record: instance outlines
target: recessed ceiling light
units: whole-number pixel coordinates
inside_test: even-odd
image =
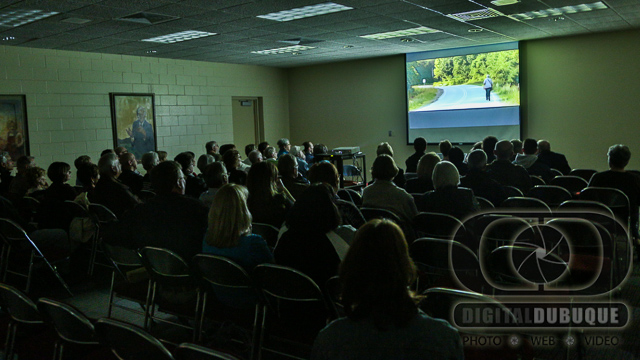
[[[210,36],[217,35],[217,33],[211,33],[207,32],[197,31],[190,30],[161,36],[147,39],[142,39],[141,41],[161,43],[167,44],[186,41]]]
[[[327,2],[314,5],[271,13],[263,15],[259,15],[256,17],[260,18],[282,22],[295,20],[310,17],[332,13],[353,9],[354,8],[331,2]]]
[[[15,37],[11,36],[4,36],[6,37],[2,37],[2,41],[6,41],[15,40]]]
[[[474,33],[482,32],[484,30],[481,28],[472,28],[467,30],[469,31],[467,32]]]
[[[315,49],[315,47],[303,46],[298,45],[294,46],[291,46],[279,48],[271,49],[267,50],[253,51],[250,53],[267,55],[274,54],[293,53],[306,50]]]
[[[427,27],[419,27],[417,28],[407,29],[381,33],[372,34],[361,36],[360,37],[364,38],[378,40],[387,39],[399,37],[418,35],[430,33],[439,32],[439,30],[432,29]]]
[[[41,10],[35,10],[18,9],[0,13],[0,26],[13,27],[21,26],[22,25],[42,19],[58,14],[58,12],[49,12]]]
[[[479,20],[501,16],[504,15],[500,12],[491,8],[486,8],[484,9],[471,11],[453,14],[449,14],[446,16],[462,21],[468,21]]]
[[[518,20],[529,20],[537,18],[541,18],[553,16],[558,16],[566,14],[571,14],[581,12],[585,12],[595,10],[608,9],[607,5],[602,2],[595,2],[597,3],[575,5],[573,6],[568,6],[557,8],[552,8],[543,10],[533,11],[524,13],[508,15]]]

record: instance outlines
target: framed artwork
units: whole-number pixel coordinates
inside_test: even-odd
[[[134,153],[138,161],[144,153],[151,151],[156,151],[157,147],[156,134],[156,126],[154,106],[154,94],[140,94],[110,93],[110,98],[114,144],[114,148],[122,146],[126,148],[128,152]]]
[[[13,161],[24,155],[30,155],[29,150],[27,121],[26,104],[26,95],[0,95],[0,151],[9,153]]]

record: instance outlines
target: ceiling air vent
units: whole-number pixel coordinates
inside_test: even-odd
[[[471,21],[490,18],[495,17],[502,16],[504,15],[500,12],[491,8],[485,8],[485,9],[453,14],[446,15],[460,21]]]
[[[126,21],[144,24],[153,25],[165,22],[174,20],[179,19],[179,17],[145,12],[141,12],[118,18],[116,20]]]

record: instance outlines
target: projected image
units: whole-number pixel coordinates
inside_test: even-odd
[[[407,75],[409,107],[409,112],[494,107],[519,105],[519,63],[518,50],[496,52],[434,59],[420,60],[407,63]]]

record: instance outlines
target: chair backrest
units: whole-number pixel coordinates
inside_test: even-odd
[[[583,189],[588,186],[588,182],[582,178],[578,176],[570,175],[564,175],[562,176],[558,176],[550,181],[550,185],[553,185],[563,187],[571,193],[573,197],[577,197]]]
[[[383,218],[391,220],[399,224],[402,222],[398,215],[397,215],[391,211],[385,209],[377,208],[362,207],[360,210],[366,221],[374,219],[381,219]]]
[[[117,221],[117,217],[110,209],[103,205],[95,203],[91,203],[89,206],[89,211],[98,219],[99,223],[104,224]]]
[[[500,204],[500,207],[504,208],[527,209],[538,209],[545,210],[551,213],[550,207],[543,201],[539,199],[530,197],[509,197]]]
[[[554,175],[555,176],[560,176],[565,175],[559,170],[551,168],[550,170]]]
[[[516,291],[511,295],[525,292],[537,292],[547,281],[551,282],[568,273],[568,261],[563,260],[556,252],[544,250],[544,257],[539,257],[541,246],[526,245],[507,245],[496,248],[491,252],[486,263],[487,267],[483,269],[483,274],[488,277],[493,286],[502,291]]]
[[[79,310],[67,304],[47,298],[40,298],[38,301],[38,308],[41,314],[47,321],[51,322],[59,337],[66,341],[75,343],[86,344],[90,344],[97,343],[94,326],[88,318]]]
[[[39,324],[44,323],[35,303],[23,293],[15,288],[6,284],[0,283],[0,303],[4,309],[8,312],[13,321],[28,324]]]
[[[43,257],[43,255],[40,251],[36,245],[21,227],[16,223],[9,219],[4,218],[0,218],[0,235],[4,240],[10,244],[19,244],[25,248],[30,248],[34,250],[39,255],[37,256]]]
[[[358,191],[351,189],[339,189],[337,193],[338,196],[343,200],[352,202],[353,204],[357,206],[361,206],[362,204],[362,196]]]
[[[546,185],[546,183],[540,176],[530,175],[531,181],[534,186],[539,185]]]
[[[159,340],[154,337],[143,330],[133,325],[105,318],[101,318],[96,322],[95,327],[97,333],[101,344],[110,347],[119,359],[143,359],[166,360],[175,360],[172,355]]]
[[[241,289],[252,288],[253,284],[249,274],[238,264],[224,257],[215,255],[205,254],[198,254],[193,258],[192,263],[193,267],[201,278],[210,284],[223,287]]]
[[[176,360],[240,360],[240,359],[230,354],[226,353],[216,350],[211,349],[198,345],[190,343],[183,343],[178,346],[174,352]]]
[[[530,227],[528,222],[521,218],[505,214],[486,214],[475,219],[473,232],[477,239],[478,244],[480,244],[479,255],[485,255],[494,249],[500,246],[506,245],[514,241],[517,236]]]
[[[273,248],[277,244],[278,235],[280,230],[276,227],[272,225],[264,223],[260,223],[252,222],[252,233],[262,236],[269,246]]]
[[[597,173],[597,170],[593,169],[572,169],[569,175],[576,176],[577,176],[585,180],[585,181],[589,182],[593,174]]]
[[[516,187],[512,186],[503,186],[504,189],[506,193],[507,197],[520,197],[524,196],[524,195],[521,190]]]
[[[139,250],[142,259],[142,263],[147,270],[150,278],[154,281],[171,285],[184,284],[185,281],[191,280],[191,273],[188,265],[179,255],[167,249],[152,247],[145,247]]]
[[[583,189],[579,197],[580,200],[587,200],[600,202],[609,207],[618,218],[625,224],[629,224],[630,206],[629,200],[625,193],[618,189],[603,187],[588,187]]]
[[[137,195],[141,200],[145,201],[152,198],[156,196],[156,193],[150,190],[141,190]]]
[[[431,268],[444,271],[479,271],[480,267],[476,254],[466,246],[456,241],[431,238],[419,238],[412,243],[409,248],[412,259],[416,262]]]
[[[527,194],[527,197],[537,198],[545,202],[551,208],[555,208],[559,206],[562,202],[572,199],[572,195],[569,191],[562,187],[553,185],[538,185],[529,190]]]
[[[413,219],[412,224],[416,232],[418,237],[424,237],[444,239],[456,239],[464,241],[463,239],[466,235],[466,229],[462,222],[453,216],[446,214],[427,212],[421,212]]]
[[[476,198],[480,206],[480,209],[483,210],[490,210],[495,208],[494,204],[489,200],[483,197],[480,197],[476,196]]]
[[[89,210],[80,204],[71,200],[65,200],[64,203],[64,209],[68,212],[70,216],[75,217],[89,217]]]

